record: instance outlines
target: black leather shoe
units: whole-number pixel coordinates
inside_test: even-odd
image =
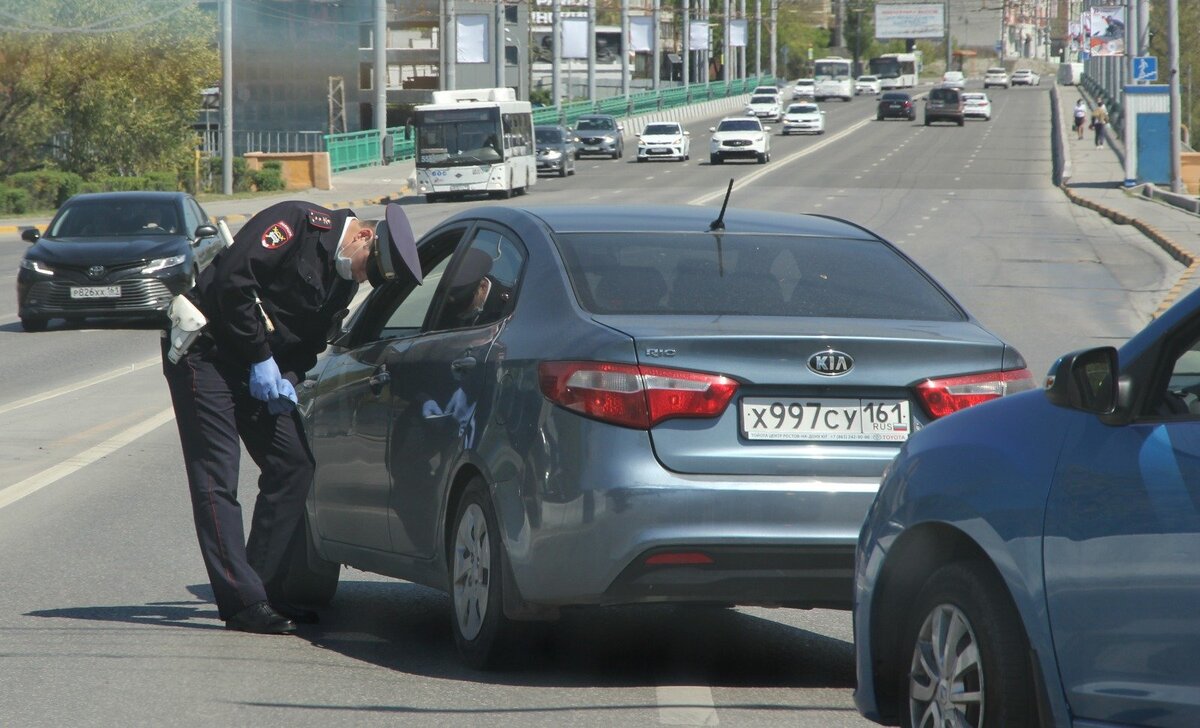
[[[270,600],[270,605],[278,614],[289,619],[298,624],[314,624],[319,623],[319,616],[317,612],[283,600]]]
[[[284,634],[294,632],[296,628],[295,622],[275,610],[266,601],[262,601],[245,608],[226,621],[226,629],[261,634]]]

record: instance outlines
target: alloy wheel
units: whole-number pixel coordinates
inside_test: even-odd
[[[487,520],[479,505],[471,503],[463,513],[456,534],[454,553],[452,595],[455,614],[461,634],[466,640],[476,639],[487,615],[491,570],[491,556]]]
[[[927,615],[919,631],[913,653],[909,676],[909,703],[910,725],[914,728],[981,728],[984,718],[984,675],[978,640],[970,623],[963,611],[951,604],[940,604]]]

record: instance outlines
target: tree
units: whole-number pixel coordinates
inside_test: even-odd
[[[1192,69],[1200,70],[1200,4],[1192,2],[1179,2],[1177,23],[1179,30],[1179,59],[1181,103],[1180,115],[1184,125],[1189,126],[1191,145],[1195,149],[1195,140],[1200,138],[1190,127],[1193,119],[1200,115],[1200,99],[1192,90]],[[1167,23],[1166,3],[1159,2],[1151,4],[1150,28],[1151,32],[1150,55],[1159,58],[1159,75],[1157,83],[1165,84],[1169,82]]]
[[[176,169],[187,160],[196,141],[191,128],[203,89],[219,76],[219,59],[214,45],[216,20],[187,0],[30,0],[21,3],[21,11],[0,11],[6,30],[0,33],[0,171],[7,173],[32,168],[54,159],[61,168],[87,176],[102,174],[134,175],[154,170]]]

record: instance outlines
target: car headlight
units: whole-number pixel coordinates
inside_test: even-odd
[[[562,152],[557,150],[548,150],[544,152],[544,157],[548,159],[554,160],[558,159],[562,156]]]
[[[149,264],[140,272],[144,274],[154,273],[169,268],[181,265],[186,261],[186,255],[178,255],[165,258],[151,260]]]
[[[20,267],[38,274],[50,276],[55,275],[54,271],[47,265],[38,261],[26,258],[22,258],[20,262]]]
[[[612,143],[616,141],[615,137],[611,135],[605,135],[602,139],[603,142],[608,143]]]

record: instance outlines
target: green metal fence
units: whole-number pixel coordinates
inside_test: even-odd
[[[772,84],[773,77],[767,76],[668,88],[658,91],[647,91],[595,100],[584,100],[563,104],[558,108],[540,108],[533,111],[533,124],[540,125],[559,123],[570,127],[584,114],[603,113],[621,116],[640,114],[744,94],[758,85]],[[383,155],[379,133],[376,129],[357,132],[324,135],[325,148],[329,153],[332,172],[337,172],[381,164]],[[392,157],[396,160],[411,159],[415,153],[415,141],[408,127],[393,127],[386,130],[392,141]]]

